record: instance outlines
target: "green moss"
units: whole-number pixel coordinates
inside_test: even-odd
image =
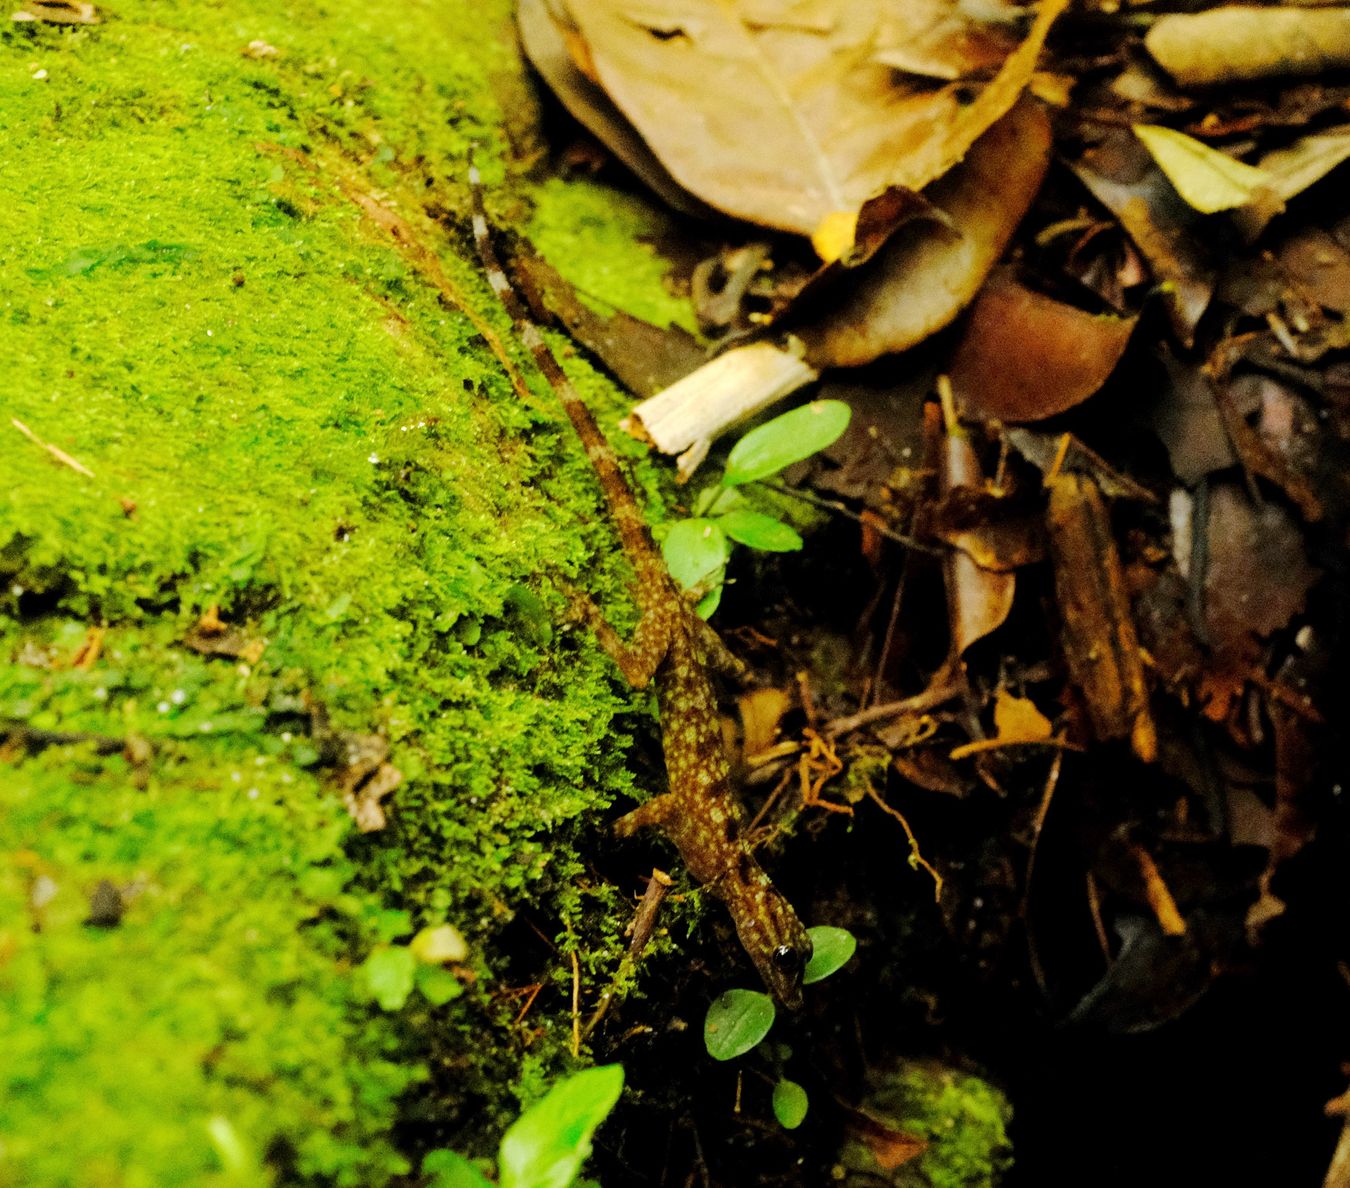
[[[507,26],[509,5],[337,0],[325,6],[124,0],[92,28],[0,28],[0,238],[23,249],[0,264],[0,352],[9,364],[0,463],[0,717],[38,729],[148,739],[151,756],[136,763],[83,746],[0,754],[0,1177],[0,1184],[255,1183],[277,1178],[378,1185],[405,1165],[389,1139],[398,1117],[485,1150],[511,1116],[526,1043],[531,1061],[521,1092],[570,1061],[567,995],[546,995],[519,1025],[520,985],[570,983],[569,947],[597,983],[620,947],[621,895],[594,882],[579,851],[629,785],[622,714],[633,708],[592,644],[552,629],[562,615],[556,577],[583,574],[609,604],[626,581],[612,544],[587,462],[548,396],[523,406],[468,317],[451,307],[388,233],[377,211],[396,211],[488,318],[504,324],[475,267],[419,206],[460,211],[467,145],[477,141],[488,179],[501,179],[498,89],[520,86]],[[392,1018],[364,999],[352,970],[392,929],[450,919],[471,941],[471,988],[441,1008],[417,999]],[[318,704],[339,731],[384,734],[402,776],[383,832],[356,837],[309,729]],[[247,660],[197,656],[181,641],[210,606],[264,648]],[[122,925],[104,932],[84,924],[88,894],[104,878],[134,894]],[[568,362],[580,389],[610,423],[622,400],[580,361]],[[518,912],[564,945],[520,950],[508,927]],[[89,625],[107,625],[103,653],[87,672],[70,664]],[[11,415],[93,474],[77,472],[8,424]],[[399,1101],[426,1066],[433,1084]],[[562,230],[550,250],[572,254]]]
[[[693,334],[697,329],[689,299],[675,296],[664,281],[670,267],[653,245],[653,241],[670,232],[671,216],[648,199],[583,178],[548,179],[532,191],[533,215],[525,232],[535,246],[577,290],[579,298],[596,312],[608,315],[618,309],[658,326],[679,325]]]
[[[995,1188],[1011,1164],[1011,1149],[1006,1133],[1012,1109],[1002,1092],[985,1080],[933,1061],[903,1061],[888,1071],[876,1071],[863,1107],[868,1116],[911,1138],[925,1140],[927,1147],[919,1156],[883,1174],[864,1139],[851,1137],[840,1154],[845,1183],[889,1183],[899,1188]]]

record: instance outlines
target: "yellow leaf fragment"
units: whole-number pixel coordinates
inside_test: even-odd
[[[1133,130],[1182,198],[1193,208],[1206,214],[1245,206],[1256,198],[1260,189],[1270,186],[1274,179],[1265,171],[1236,160],[1176,130],[1156,125],[1134,125]]]
[[[1002,741],[1037,741],[1048,739],[1052,733],[1052,724],[1029,698],[1015,696],[1003,688],[997,692],[994,713],[994,721],[997,737]]]
[[[812,245],[820,259],[827,263],[831,263],[845,255],[853,245],[859,212],[855,209],[843,209],[829,212],[817,226],[811,237]]]

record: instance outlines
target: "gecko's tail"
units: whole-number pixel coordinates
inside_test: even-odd
[[[634,559],[653,555],[654,547],[645,521],[610,444],[571,384],[538,327],[510,282],[496,253],[486,215],[480,174],[471,157],[468,174],[473,206],[472,225],[477,250],[491,288],[511,318],[519,339],[529,350],[536,365],[555,393],[581,441],[596,472],[612,516],[628,556]]]

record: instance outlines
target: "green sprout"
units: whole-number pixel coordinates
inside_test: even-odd
[[[693,507],[694,517],[674,524],[663,539],[662,552],[671,573],[685,590],[699,592],[698,614],[707,619],[719,604],[732,542],[770,553],[801,550],[803,539],[791,525],[751,507],[742,489],[769,477],[834,443],[847,428],[852,412],[844,402],[827,400],[809,403],[781,415],[750,431],[731,449],[721,480],[701,492]]]
[[[761,991],[734,988],[723,993],[711,1005],[705,1017],[704,1040],[709,1055],[720,1061],[735,1059],[760,1046],[768,1035],[777,1016],[773,998]],[[856,938],[845,928],[819,926],[807,930],[813,944],[813,954],[803,975],[803,984],[816,983],[836,972],[850,960],[856,949]],[[794,1129],[802,1123],[810,1105],[805,1088],[781,1075],[774,1086],[772,1104],[775,1116],[784,1129]]]

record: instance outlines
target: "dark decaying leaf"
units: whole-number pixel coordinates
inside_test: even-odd
[[[1173,472],[1182,483],[1191,486],[1209,474],[1233,466],[1237,460],[1228,436],[1212,382],[1203,370],[1179,359],[1165,348],[1158,351],[1159,363],[1165,374],[1165,384],[1147,412],[1149,422],[1168,452]]]
[[[1090,477],[1099,490],[1112,498],[1154,503],[1158,501],[1153,492],[1113,466],[1073,434],[1065,433],[1050,434],[1023,428],[1005,428],[1001,436],[1006,443],[1046,477],[1064,473],[1074,473]]]
[[[1044,0],[1024,41],[1005,58],[997,75],[970,101],[968,83],[934,88],[875,60],[877,36],[887,23],[906,20],[905,0],[863,5],[843,0],[820,0],[806,21],[791,0],[751,5],[704,0],[670,0],[637,8],[618,0],[585,0],[568,8],[598,81],[681,186],[718,209],[747,220],[810,236],[834,212],[857,210],[865,200],[890,184],[918,190],[948,171],[984,131],[1010,109],[1030,79],[1042,43],[1065,0]]]
[[[964,552],[983,569],[1005,572],[1042,560],[1045,554],[1044,527],[1039,517],[1010,497],[979,488],[958,486],[945,493],[930,510],[926,529],[931,535]]]
[[[1072,681],[1082,694],[1097,739],[1128,739],[1135,753],[1146,762],[1156,755],[1156,731],[1150,711],[1142,660],[1106,506],[1092,480],[1072,473],[1059,475],[1049,483],[1048,533],[1060,614],[1060,636]]]
[[[1004,268],[992,273],[972,307],[952,364],[951,377],[959,406],[967,416],[1017,423],[1041,420],[1059,414],[1087,399],[1103,386],[1123,354],[1137,319],[1095,316],[1024,287]]]
[[[1207,564],[1202,578],[1205,633],[1215,657],[1205,673],[1206,713],[1217,721],[1226,718],[1232,697],[1241,688],[1269,636],[1287,626],[1302,609],[1319,572],[1307,560],[1297,521],[1279,504],[1270,500],[1257,505],[1236,484],[1215,485],[1209,496],[1207,523],[1195,529],[1205,532]]]
[[[1073,171],[1098,201],[1115,215],[1154,271],[1157,280],[1167,284],[1164,297],[1178,337],[1187,347],[1193,343],[1195,330],[1211,299],[1218,273],[1198,233],[1201,215],[1186,204],[1135,137],[1122,130],[1107,137],[1099,147],[1072,164]]]

